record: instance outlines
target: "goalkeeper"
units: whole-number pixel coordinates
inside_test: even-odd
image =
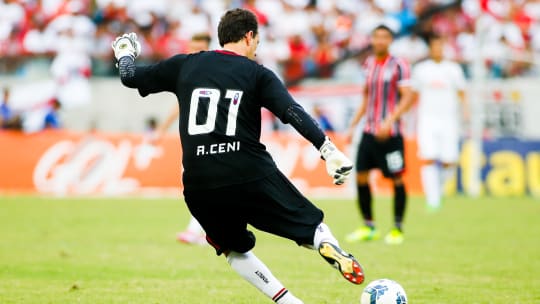
[[[218,255],[224,254],[234,270],[277,304],[303,303],[285,288],[263,263],[251,252],[255,245],[255,235],[247,229],[247,223],[258,229],[295,241],[298,244],[316,250],[350,282],[360,284],[364,279],[363,270],[353,256],[343,251],[327,226],[323,222],[323,212],[302,195],[278,169],[264,145],[260,143],[261,121],[261,107],[267,108],[285,123],[289,123],[318,149],[326,163],[327,170],[336,185],[343,184],[352,169],[352,163],[325,135],[314,120],[293,99],[274,73],[253,61],[259,40],[257,19],[253,13],[242,9],[227,11],[221,19],[218,28],[219,42],[223,49],[187,55],[178,55],[149,66],[135,66],[134,60],[141,51],[135,34],[127,34],[117,38],[113,44],[122,82],[125,86],[137,89],[141,96],[161,92],[172,92],[181,104],[179,128],[182,147],[184,197],[189,210],[206,231],[208,243],[214,247]]]

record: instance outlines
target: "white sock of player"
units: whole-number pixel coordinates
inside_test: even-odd
[[[427,203],[430,207],[436,208],[440,206],[441,200],[441,189],[439,169],[436,164],[431,164],[422,166],[421,173],[423,188],[425,195]]]
[[[339,247],[339,243],[335,237],[333,235],[330,229],[325,223],[322,223],[316,228],[314,237],[313,244],[314,249],[318,249],[320,245],[323,241],[326,242],[330,243],[338,247]]]
[[[244,253],[240,253],[232,251],[227,255],[227,261],[236,272],[246,280],[256,287],[268,297],[278,304],[303,304],[303,302],[297,298],[288,291],[271,272],[264,263],[257,258],[251,251]]]
[[[186,230],[194,234],[200,235],[205,234],[205,233],[202,227],[198,221],[192,216]]]

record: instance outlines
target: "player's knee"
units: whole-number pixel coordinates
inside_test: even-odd
[[[443,162],[441,165],[442,167],[446,169],[449,168],[456,166],[457,165],[453,163],[449,163]]]
[[[245,233],[241,233],[226,235],[215,236],[211,237],[207,236],[207,240],[210,245],[216,250],[217,255],[225,254],[226,257],[234,252],[241,253],[245,253],[249,251],[254,247],[256,242],[256,238],[254,234],[250,231],[246,231]]]
[[[358,172],[356,176],[356,181],[358,185],[367,185],[368,183],[369,173],[367,172]]]
[[[241,254],[246,253],[251,250],[255,246],[256,240],[255,236],[251,231],[247,231],[246,234],[240,237],[235,238],[231,237],[229,240],[228,245],[228,250],[232,253],[236,252],[237,253]]]
[[[245,252],[239,252],[231,250],[228,250],[225,254],[227,261],[231,266],[235,260],[237,261],[243,259],[249,258],[249,257],[253,256],[253,254],[251,250],[249,250]]]
[[[234,251],[230,251],[230,250],[225,253],[225,254],[227,261],[231,266],[232,264],[235,260],[240,259],[245,255],[247,254],[245,253],[241,253]]]

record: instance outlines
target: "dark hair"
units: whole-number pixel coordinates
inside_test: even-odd
[[[191,40],[194,41],[203,41],[209,44],[210,44],[211,40],[211,36],[207,33],[200,33],[192,36]]]
[[[146,124],[147,128],[151,129],[155,129],[157,126],[157,119],[154,117],[149,117],[148,119],[147,117]]]
[[[55,97],[52,101],[52,105],[54,109],[59,109],[63,106],[62,105],[58,98]]]
[[[373,34],[374,33],[377,31],[382,30],[387,31],[393,38],[395,34],[394,33],[389,27],[383,24],[381,24],[379,25],[373,29],[371,33]]]
[[[258,24],[256,16],[252,12],[248,10],[242,9],[236,8],[238,9],[229,10],[222,16],[218,26],[218,35],[219,43],[222,47],[228,43],[232,43],[240,41],[249,31],[253,31],[254,36],[258,34]]]
[[[442,36],[435,33],[431,33],[427,38],[428,45],[429,43],[430,45],[433,41],[442,40],[443,38]]]

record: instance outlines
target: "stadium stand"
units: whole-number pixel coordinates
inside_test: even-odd
[[[375,25],[384,23],[392,27],[401,37],[395,44],[392,51],[414,62],[426,55],[425,43],[419,38],[432,31],[447,38],[447,56],[464,64],[466,71],[473,58],[475,17],[483,11],[490,11],[492,25],[485,49],[491,77],[511,77],[535,72],[529,63],[540,48],[540,4],[536,0],[512,1],[496,1],[394,0],[390,1],[372,0],[252,0],[239,1],[209,0],[204,1],[186,0],[177,1],[163,0],[148,1],[142,0],[74,0],[68,1],[46,0],[2,0],[0,4],[0,73],[25,73],[40,60],[50,61],[54,59],[51,74],[60,79],[75,70],[83,75],[115,75],[115,70],[109,46],[114,37],[125,32],[135,31],[140,34],[143,46],[143,60],[152,61],[185,51],[187,42],[194,33],[207,32],[212,34],[222,12],[230,6],[243,6],[253,10],[263,26],[261,30],[263,41],[259,55],[261,62],[282,74],[285,81],[293,82],[306,76],[329,78],[333,76],[335,63],[356,54],[368,46],[368,34]],[[508,56],[521,59],[509,61]],[[212,46],[218,47],[216,38]]]

